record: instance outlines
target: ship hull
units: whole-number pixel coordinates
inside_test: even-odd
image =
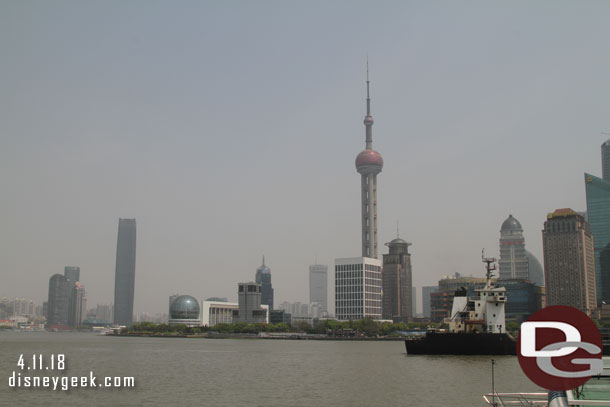
[[[516,355],[516,340],[507,334],[487,333],[443,333],[429,332],[422,338],[405,340],[407,354],[426,355]]]

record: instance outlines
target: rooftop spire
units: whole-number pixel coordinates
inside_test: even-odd
[[[364,122],[366,129],[366,150],[372,150],[372,131],[373,119],[371,115],[370,102],[370,87],[369,74],[368,59],[367,55],[366,66],[366,85],[367,91],[366,106],[367,110]]]
[[[263,254],[262,261],[262,265],[264,268],[265,264],[265,257]]]

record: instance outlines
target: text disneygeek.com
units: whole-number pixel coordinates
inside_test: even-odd
[[[9,378],[8,383],[10,388],[39,388],[66,391],[72,388],[135,388],[135,378],[132,376],[106,376],[99,379],[90,371],[88,376],[56,376],[26,375],[21,372],[13,371]],[[52,355],[44,356],[40,354],[29,355],[25,356],[22,353],[18,358],[17,363],[17,367],[24,371],[64,371],[66,368],[66,359],[64,354]]]
[[[9,387],[14,388],[43,388],[66,391],[72,388],[131,388],[135,387],[135,381],[134,377],[122,377],[118,376],[112,377],[104,377],[98,381],[91,370],[88,376],[24,376],[20,373],[14,371],[9,378]]]

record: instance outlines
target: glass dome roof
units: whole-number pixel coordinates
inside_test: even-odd
[[[170,307],[170,319],[199,319],[200,311],[200,307],[198,301],[194,297],[187,295],[181,295],[175,299],[172,303]]]
[[[519,221],[512,216],[512,213],[503,223],[501,227],[501,231],[503,232],[510,231],[523,231],[522,227]]]

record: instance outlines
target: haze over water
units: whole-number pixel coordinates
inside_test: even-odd
[[[351,341],[245,340],[106,337],[88,333],[34,333],[0,332],[0,373],[3,383],[3,393],[13,406],[27,405],[66,406],[129,406],[138,405],[157,406],[180,405],[207,406],[440,406],[484,406],[482,394],[491,391],[491,369],[490,356],[406,356],[403,341]],[[8,378],[17,367],[18,356],[23,353],[26,358],[34,353],[41,353],[46,357],[53,353],[65,353],[68,364],[67,375],[88,375],[91,369],[99,379],[104,376],[135,376],[136,389],[72,389],[67,392],[38,389],[7,389]],[[538,391],[522,373],[515,356],[496,357],[495,378],[497,392]]]

